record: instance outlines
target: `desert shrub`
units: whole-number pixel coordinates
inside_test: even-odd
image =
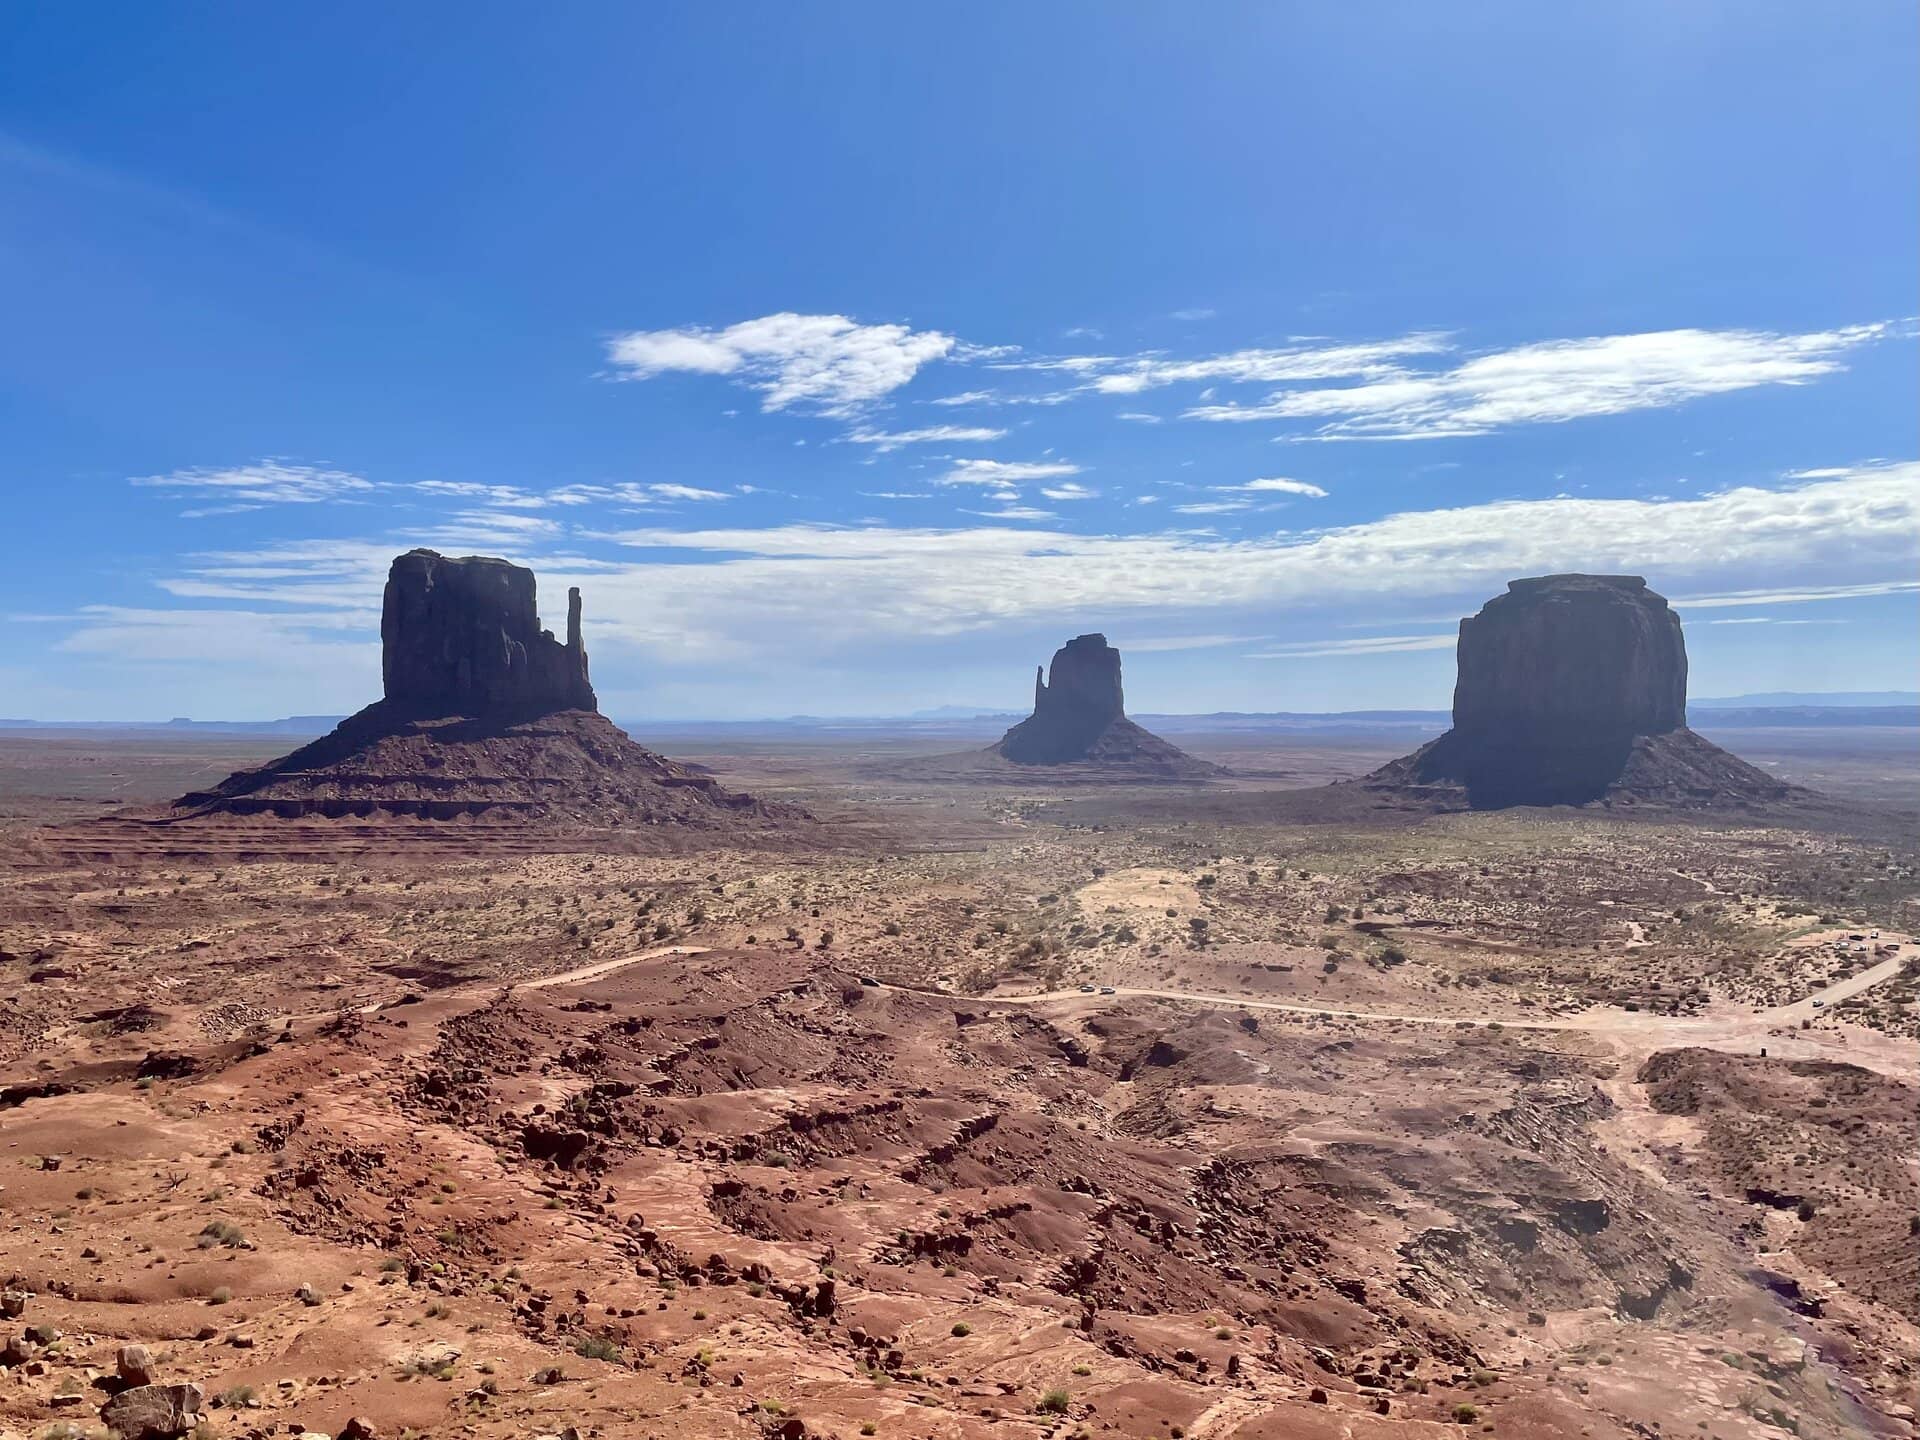
[[[1055,1388],[1045,1392],[1035,1408],[1039,1413],[1064,1415],[1070,1407],[1070,1395],[1066,1390]]]
[[[585,1358],[607,1361],[618,1361],[621,1357],[620,1346],[609,1337],[602,1335],[582,1335],[576,1339],[573,1346],[575,1353]]]
[[[207,1223],[199,1233],[197,1243],[200,1248],[211,1248],[217,1245],[229,1248],[240,1248],[246,1244],[245,1232],[236,1224],[227,1219],[215,1219]]]

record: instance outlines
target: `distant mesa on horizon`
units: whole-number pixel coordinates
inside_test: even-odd
[[[1460,624],[1452,729],[1420,749],[1372,774],[1362,782],[1374,790],[1460,794],[1476,809],[1592,803],[1747,804],[1784,800],[1794,790],[1687,729],[1687,660],[1680,618],[1640,576],[1563,574],[1519,579]]]
[[[807,819],[802,811],[727,790],[701,769],[673,762],[637,744],[598,712],[581,631],[582,601],[578,588],[569,591],[565,641],[540,628],[534,572],[496,557],[450,558],[418,548],[395,558],[385,586],[381,623],[384,697],[343,721],[327,735],[263,767],[237,772],[212,789],[181,796],[168,818],[188,821],[213,816],[519,821],[593,828],[643,825],[754,826]]]
[[[1008,730],[989,752],[1016,765],[1039,767],[1082,765],[1135,778],[1200,779],[1225,773],[1221,767],[1195,758],[1125,717],[1120,654],[1099,632],[1079,635],[1054,653],[1050,666],[1036,668],[1034,713]]]

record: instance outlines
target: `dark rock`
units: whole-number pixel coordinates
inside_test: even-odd
[[[1220,772],[1218,767],[1194,758],[1125,718],[1120,653],[1099,634],[1083,634],[1056,651],[1050,667],[1036,672],[1034,713],[1008,731],[992,750],[1015,764],[1042,766],[1091,764],[1106,770],[1133,771],[1165,778],[1196,778]]]
[[[148,1384],[123,1390],[109,1400],[101,1411],[102,1422],[121,1440],[167,1440],[193,1429],[204,1401],[204,1391],[196,1384]]]
[[[394,559],[385,590],[381,627],[385,697],[389,702],[418,716],[512,714],[530,716],[559,710],[596,708],[580,629],[581,599],[578,589],[570,590],[565,644],[540,628],[533,571],[489,557],[450,558],[419,548]]]
[[[1098,633],[1075,637],[1055,653],[1049,670],[1036,669],[1034,710],[1030,719],[1011,729],[1001,743],[1001,754],[1021,764],[1059,764],[1084,759],[1105,730],[1124,716],[1120,654]]]
[[[395,559],[387,582],[382,622],[384,698],[349,717],[327,735],[261,768],[236,772],[211,790],[192,792],[173,802],[168,821],[237,816],[276,818],[474,820],[614,827],[656,825],[758,830],[811,819],[796,808],[727,790],[704,768],[674,762],[642,747],[597,712],[580,631],[580,596],[570,591],[566,643],[539,629],[533,572],[498,559],[445,557],[417,549]]]
[[[1791,789],[1685,728],[1687,660],[1679,618],[1641,577],[1567,574],[1517,580],[1460,626],[1452,729],[1423,748],[1366,778],[1373,789],[1463,790],[1472,808],[1589,803],[1596,800],[1761,801],[1784,798]]]

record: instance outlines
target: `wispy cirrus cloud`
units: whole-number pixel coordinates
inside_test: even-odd
[[[764,412],[798,408],[829,415],[853,415],[911,381],[923,366],[957,354],[1000,353],[968,350],[954,336],[937,331],[916,331],[901,323],[863,325],[845,316],[783,312],[716,329],[702,326],[618,333],[606,342],[606,359],[619,379],[644,380],[675,372],[721,376],[741,382],[760,393]]]
[[[223,468],[193,468],[163,474],[130,478],[133,486],[163,490],[171,499],[196,495],[218,500],[217,506],[182,513],[187,519],[274,504],[306,504],[349,501],[362,498],[379,488],[374,482],[346,471],[319,466],[290,463],[277,459],[265,459],[246,465]]]
[[[551,503],[549,497],[530,493],[518,487],[506,485],[430,480],[413,483],[409,488],[430,495],[474,501],[488,506],[531,509],[543,507]]]
[[[1891,335],[1896,327],[1883,322],[1801,334],[1740,330],[1681,330],[1541,342],[1476,356],[1445,370],[1417,370],[1396,366],[1364,384],[1281,390],[1254,404],[1218,403],[1188,408],[1186,418],[1216,422],[1319,421],[1310,438],[1342,440],[1392,440],[1482,435],[1510,428],[1673,406],[1701,397],[1764,386],[1799,385],[1841,369],[1848,352]]]
[[[1171,507],[1175,513],[1190,515],[1216,515],[1244,511],[1251,508],[1252,502],[1243,499],[1224,501],[1200,501],[1178,504]]]
[[[458,519],[493,550],[537,570],[543,595],[585,584],[597,679],[677,664],[688,677],[711,675],[715,656],[752,657],[803,682],[809,667],[825,663],[857,669],[902,643],[929,647],[1073,622],[1152,640],[1221,635],[1279,661],[1446,647],[1453,633],[1388,620],[1387,616],[1467,614],[1516,576],[1570,570],[1643,573],[1681,608],[1766,614],[1920,590],[1920,462],[1850,468],[1829,478],[1744,485],[1681,500],[1544,498],[1406,511],[1331,529],[1233,538],[1196,530],[1084,535],[1047,524],[1048,512],[1011,503],[964,527],[797,524],[679,528],[662,523],[615,531],[544,533],[541,516],[485,511]],[[301,616],[374,612],[392,554],[443,533],[438,523],[347,541],[302,541],[193,555],[161,583],[167,595],[196,613],[217,606]],[[302,646],[334,644],[339,627],[289,619],[268,659],[294,707],[325,708],[324,690],[302,690]],[[152,627],[82,612],[68,618],[74,643],[100,655],[134,654]],[[1351,620],[1370,618],[1391,634],[1323,638]]]
[[[1411,652],[1450,649],[1458,642],[1456,632],[1426,635],[1402,635],[1328,639],[1281,644],[1264,651],[1247,653],[1243,658],[1261,660],[1280,660]]]
[[[698,502],[719,502],[733,498],[726,492],[674,482],[620,482],[613,484],[572,483],[546,492],[545,499],[555,505],[574,507],[604,504],[626,507],[642,507],[679,501]],[[754,493],[751,487],[744,487],[742,493]]]
[[[994,441],[1004,438],[1007,433],[1004,429],[980,426],[939,425],[891,432],[862,428],[855,429],[845,437],[849,442],[872,446],[877,453],[888,453],[909,445],[925,443],[969,443]]]
[[[966,512],[983,518],[1021,522],[1030,522],[1058,518],[1054,512],[1035,507],[1011,503],[1007,503],[995,510],[970,510]]]
[[[1326,498],[1329,492],[1319,485],[1284,477],[1257,478],[1244,484],[1209,487],[1213,490],[1263,494],[1287,494],[1311,498]]]
[[[1024,482],[1056,479],[1082,473],[1082,466],[1065,462],[1008,462],[984,459],[956,459],[946,472],[937,478],[937,483],[944,485],[973,485],[1004,488]]]
[[[1088,389],[1105,394],[1131,394],[1179,383],[1281,383],[1396,374],[1402,362],[1411,357],[1445,352],[1450,346],[1447,336],[1437,333],[1420,333],[1389,341],[1328,345],[1323,344],[1245,349],[1216,356],[1182,361],[1149,355],[1121,361],[1108,357],[1061,362],[1062,367],[1090,375]]]

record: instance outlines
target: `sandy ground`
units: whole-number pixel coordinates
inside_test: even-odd
[[[0,1267],[19,1302],[0,1390],[0,1433],[96,1426],[123,1342],[148,1344],[164,1378],[202,1385],[207,1436],[336,1433],[358,1414],[384,1434],[1067,1436],[1706,1435],[1910,1435],[1920,1355],[1920,1013],[1916,1013],[1916,856],[1877,825],[1855,835],[1759,820],[1534,813],[1314,825],[1260,816],[1260,790],[1361,763],[1352,746],[1289,748],[1220,788],[1169,795],[912,778],[862,747],[714,755],[728,783],[764,783],[824,815],[833,839],[815,848],[613,843],[509,829],[244,824],[160,835],[16,787],[0,911]],[[133,797],[205,758],[66,749],[60,772]]]

